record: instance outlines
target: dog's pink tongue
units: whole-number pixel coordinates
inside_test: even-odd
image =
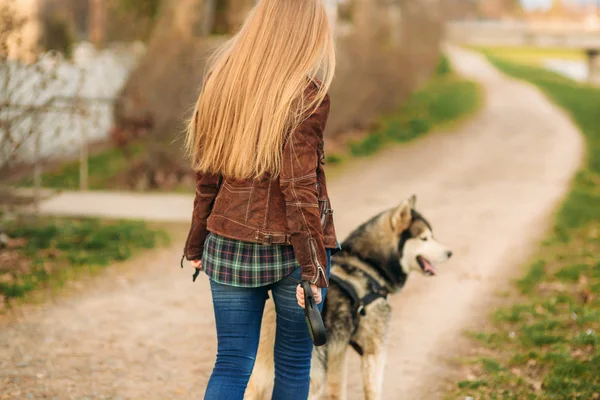
[[[436,275],[436,271],[432,264],[427,260],[426,259],[422,259],[424,266],[424,272],[428,273],[431,275]]]

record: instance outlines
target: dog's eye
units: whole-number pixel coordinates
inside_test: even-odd
[[[423,241],[427,241],[428,239],[428,237],[421,237],[422,242]]]

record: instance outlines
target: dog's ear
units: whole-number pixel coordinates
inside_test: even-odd
[[[414,194],[409,198],[409,202],[412,209],[416,209],[416,195]]]
[[[405,200],[392,212],[391,219],[391,224],[393,229],[396,233],[400,233],[409,227],[412,219],[412,214],[411,212],[412,208],[410,200]]]

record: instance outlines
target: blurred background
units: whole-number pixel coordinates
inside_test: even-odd
[[[399,342],[388,358],[408,370],[386,377],[386,398],[393,399],[411,383],[438,387],[423,377],[444,370],[443,387],[430,397],[406,388],[407,398],[516,399],[600,399],[600,260],[600,0],[325,0],[335,32],[339,68],[331,90],[332,108],[326,131],[326,166],[331,183],[341,238],[363,221],[415,190],[438,223],[459,228],[443,230],[456,253],[450,282],[461,285],[462,297],[453,291],[438,291],[436,301],[413,289],[402,300],[412,307],[441,304],[455,308],[408,317],[399,314],[399,326],[422,338],[422,346]],[[0,345],[0,399],[51,398],[68,392],[71,398],[165,398],[198,395],[198,387],[172,387],[178,361],[194,353],[178,341],[172,354],[159,346],[178,334],[177,325],[194,330],[199,322],[178,314],[166,323],[172,304],[187,304],[188,289],[177,274],[165,273],[166,265],[178,266],[191,212],[194,178],[182,150],[183,128],[197,97],[207,56],[239,27],[255,0],[0,0],[0,324],[4,315],[27,321],[28,330],[0,325],[0,343],[20,343],[15,348]],[[424,362],[444,335],[444,326],[466,327],[459,319],[499,292],[500,282],[508,283],[522,277],[505,291],[490,320],[481,317],[462,356],[473,356],[451,364]],[[135,345],[111,348],[113,361],[125,354],[138,362],[122,361],[149,382],[133,388],[112,363],[88,354],[85,342],[75,346],[80,333],[101,346],[133,340],[123,334],[132,326],[139,328],[137,337],[157,359],[135,358]],[[44,302],[55,314],[18,314],[19,305],[55,292],[58,287],[80,290],[76,315]],[[87,294],[81,278],[104,270],[119,272],[110,296]],[[160,316],[151,314],[157,304],[138,303],[128,292],[147,297],[163,303]],[[489,263],[489,271],[513,271],[490,283],[495,274],[473,266]],[[119,263],[129,259],[145,261],[130,272]],[[565,137],[581,139],[585,149],[577,153]],[[194,375],[208,379],[209,361]],[[499,254],[524,255],[504,264]],[[54,330],[57,315],[65,321],[64,330]],[[519,243],[533,250],[524,254],[513,250]],[[149,330],[144,314],[158,318]],[[127,274],[150,286],[136,287]],[[39,349],[37,337],[52,337]],[[75,356],[65,361],[55,348]],[[531,257],[524,271],[514,269]],[[50,379],[55,371],[63,380]]]
[[[211,50],[238,27],[254,1],[242,0],[2,0],[2,99],[2,149],[0,155],[0,180],[6,184],[24,183],[67,188],[171,189],[181,184],[189,188],[189,172],[180,152],[181,132],[201,81],[205,59]],[[339,68],[331,95],[335,105],[326,134],[332,138],[357,135],[372,127],[377,117],[393,110],[431,77],[439,63],[444,39],[471,45],[536,46],[581,50],[536,56],[544,66],[582,82],[591,77],[585,51],[593,51],[599,25],[598,1],[505,0],[391,1],[331,0],[329,6],[337,37]],[[67,160],[80,160],[78,176],[73,173],[59,178],[54,174]],[[102,153],[112,165],[107,168],[95,162]],[[338,143],[331,141],[328,146],[337,149]],[[585,40],[593,41],[587,50]]]
[[[0,178],[3,183],[70,188],[172,189],[181,185],[189,188],[189,171],[179,151],[184,120],[196,98],[206,58],[213,48],[235,31],[252,5],[252,0],[2,0],[2,104],[2,150],[0,154]],[[372,127],[378,117],[395,109],[413,92],[431,78],[440,62],[442,42],[446,39],[471,45],[526,46],[541,44],[546,47],[582,50],[578,53],[537,55],[542,65],[582,82],[590,78],[585,51],[585,40],[600,28],[598,1],[505,0],[391,1],[331,0],[329,6],[337,37],[339,68],[331,95],[335,105],[326,134],[333,138],[358,136]],[[55,174],[67,160],[79,159],[79,171],[59,177]],[[101,154],[105,156],[108,167],[96,162]],[[339,144],[333,140],[327,145],[336,150]]]

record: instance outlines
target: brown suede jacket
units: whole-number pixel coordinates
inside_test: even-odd
[[[309,117],[287,138],[283,150],[281,175],[274,179],[268,176],[261,179],[233,180],[216,175],[196,173],[196,191],[191,228],[184,249],[184,256],[189,260],[202,259],[204,241],[209,231],[228,238],[268,245],[273,244],[292,244],[298,262],[302,269],[302,278],[321,287],[327,287],[326,269],[327,265],[326,248],[336,248],[337,244],[330,201],[328,196],[323,165],[324,156],[323,135],[330,108],[329,96],[326,97],[316,111]]]

